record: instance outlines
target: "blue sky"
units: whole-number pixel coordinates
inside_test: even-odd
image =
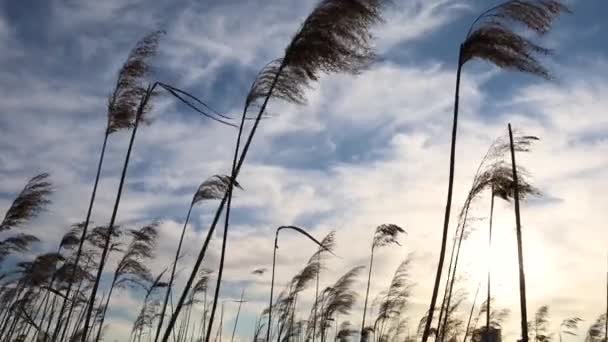
[[[376,28],[378,61],[358,77],[335,75],[324,77],[307,93],[308,105],[298,107],[278,102],[270,103],[271,118],[264,121],[239,180],[245,189],[236,199],[223,297],[237,297],[245,283],[250,297],[240,334],[243,341],[252,330],[252,321],[267,300],[269,279],[247,276],[252,269],[270,264],[273,229],[281,224],[298,224],[319,236],[337,230],[339,258],[327,265],[332,276],[364,262],[373,229],[379,224],[392,222],[404,226],[409,232],[403,248],[390,248],[379,254],[372,294],[385,286],[399,262],[411,251],[417,255],[413,273],[417,282],[409,316],[414,328],[428,303],[437,255],[446,186],[451,117],[458,45],[475,15],[498,1],[432,0],[397,0],[385,13],[386,22]],[[95,1],[0,1],[0,208],[5,208],[27,179],[41,171],[50,171],[57,190],[50,211],[30,226],[45,240],[36,250],[53,249],[62,231],[85,215],[105,123],[105,105],[117,72],[133,44],[144,35],[159,28],[168,32],[161,40],[159,55],[153,60],[154,77],[194,93],[222,112],[238,114],[255,73],[270,60],[277,57],[316,1],[311,0],[201,1],[189,0],[167,1],[119,0]],[[463,76],[461,123],[459,134],[454,212],[459,211],[477,164],[492,141],[505,133],[507,121],[523,132],[540,136],[543,140],[522,160],[545,197],[524,205],[524,218],[530,310],[549,303],[555,330],[564,317],[583,316],[586,328],[601,312],[606,262],[608,186],[605,175],[608,164],[608,99],[608,48],[605,43],[607,2],[600,0],[569,1],[576,13],[559,19],[554,30],[540,41],[556,52],[545,60],[557,79],[553,82],[501,71],[482,62],[468,63]],[[208,121],[165,96],[157,99],[151,125],[142,129],[138,136],[118,221],[134,225],[154,219],[164,220],[156,266],[168,265],[190,197],[202,179],[228,170],[235,131]],[[501,204],[497,217],[499,273],[496,277],[498,305],[513,309],[504,331],[509,338],[517,336],[516,258],[511,207]],[[108,220],[128,135],[121,133],[111,139],[93,219],[100,224]],[[130,319],[138,307],[137,294],[124,291],[115,296],[108,337],[119,339],[130,330]],[[315,248],[286,235],[280,282],[285,283],[306,261]],[[474,292],[483,262],[476,253],[483,245],[485,235],[482,223],[468,241],[463,264],[468,292]],[[186,266],[202,241],[213,204],[197,209],[188,235]],[[217,263],[217,243],[208,261],[210,268]],[[487,214],[485,202],[475,208],[479,218]],[[227,308],[227,320],[235,311]]]

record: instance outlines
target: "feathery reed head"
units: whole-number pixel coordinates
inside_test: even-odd
[[[565,319],[564,319],[560,325],[561,332],[572,336],[577,336],[576,330],[578,329],[578,325],[583,321],[581,318],[577,317],[573,317]]]
[[[499,138],[492,144],[488,152],[487,158],[494,159],[499,159],[503,158],[506,154],[510,153],[510,141],[508,135]],[[540,137],[529,135],[522,135],[515,131],[513,133],[513,146],[515,152],[530,152],[532,146],[534,142],[540,141]]]
[[[84,228],[85,223],[83,222],[72,225],[70,229],[62,238],[59,245],[60,249],[65,249],[70,250],[79,244],[81,235]]]
[[[3,220],[0,226],[0,232],[9,230],[15,228],[24,224],[38,215],[50,202],[49,197],[52,192],[52,185],[48,180],[49,175],[45,172],[30,179],[26,185],[14,201],[11,206],[7,211]]]
[[[19,253],[27,251],[32,243],[40,241],[36,236],[29,234],[20,233],[18,234],[7,238],[0,242],[0,263],[2,263],[7,256],[13,253]]]
[[[292,279],[291,284],[291,290],[290,295],[298,293],[302,291],[309,285],[312,280],[314,280],[319,273],[321,268],[321,264],[318,258],[310,258],[306,266]]]
[[[320,259],[321,255],[323,255],[324,252],[328,252],[333,254],[333,250],[335,249],[335,231],[332,231],[326,235],[320,243],[320,245],[317,251],[311,256],[310,260],[315,259]]]
[[[607,338],[606,333],[604,328],[608,317],[606,313],[599,316],[593,324],[589,327],[585,341],[588,342],[602,342]]]
[[[209,269],[204,268],[199,271],[198,279],[194,286],[193,285],[192,295],[195,296],[196,294],[206,292],[208,289],[208,282],[212,275],[213,271]]]
[[[134,124],[140,102],[147,90],[143,80],[150,75],[150,67],[148,63],[148,59],[156,55],[160,36],[165,33],[162,31],[156,31],[146,36],[138,42],[128,56],[127,60],[119,72],[117,82],[113,93],[110,97],[108,103],[108,116],[107,129],[106,133],[110,134],[123,129],[128,129]],[[150,109],[147,106],[142,113]]]
[[[273,61],[263,68],[254,81],[246,101],[246,107],[261,99],[271,96],[293,103],[300,104],[305,103],[305,89],[318,80],[321,73],[347,73],[356,74],[369,64],[374,56],[373,50],[370,45],[372,37],[370,30],[372,25],[382,21],[380,11],[386,0],[322,0],[304,22],[287,47],[283,57]]]
[[[231,177],[226,175],[214,175],[203,182],[199,187],[193,197],[192,203],[195,204],[204,200],[222,199],[228,190],[231,182]],[[243,190],[239,183],[235,181],[233,186],[237,188]]]
[[[153,258],[153,252],[158,234],[157,232],[158,222],[154,222],[136,230],[129,230],[132,239],[118,264],[115,274],[115,278],[120,279],[115,283],[119,286],[129,283],[140,285],[140,280],[148,282],[152,282],[152,277],[148,268],[144,263],[148,259]]]
[[[55,272],[58,263],[65,259],[58,253],[47,253],[37,256],[32,262],[21,262],[17,264],[18,269],[21,269],[23,274],[23,279],[29,286],[39,286],[45,284]]]
[[[511,165],[501,162],[494,165],[488,172],[488,185],[492,190],[494,195],[508,202],[510,202],[514,197],[515,184],[513,178],[513,174]],[[523,200],[531,196],[540,196],[541,194],[539,190],[528,182],[529,174],[523,167],[517,167],[518,176],[519,198]]]
[[[406,259],[401,262],[394,274],[393,278],[387,291],[382,292],[378,301],[379,305],[377,321],[385,321],[400,315],[405,310],[411,295],[412,284],[409,279],[410,275],[411,259],[409,255]]]
[[[55,276],[58,283],[61,284],[77,283],[83,280],[90,281],[94,280],[93,274],[89,273],[88,267],[80,263],[76,266],[74,258],[67,259],[58,269]]]
[[[107,226],[98,226],[93,228],[86,238],[87,242],[98,249],[103,249],[107,238],[108,234],[112,234],[111,239],[114,240],[118,239],[122,235],[122,231],[120,226],[115,226],[112,230]],[[114,244],[111,246],[111,250],[114,251],[118,250],[118,244]]]
[[[353,328],[351,323],[348,321],[343,321],[345,322],[340,323],[340,327],[336,337],[337,341],[342,342],[348,342],[350,338],[356,334],[357,330]]]
[[[406,231],[400,227],[396,225],[392,224],[383,224],[377,227],[374,235],[373,246],[376,247],[382,247],[391,244],[395,244],[400,245],[398,239],[400,234],[406,233]]]
[[[507,320],[511,312],[508,308],[499,309],[498,310],[494,304],[494,297],[490,298],[491,305],[490,316],[490,326],[495,329],[499,329],[502,328],[503,323]],[[478,315],[478,318],[483,317],[486,315],[488,305],[487,304],[487,300],[482,302]]]
[[[333,286],[329,287],[326,293],[324,308],[324,317],[328,318],[333,316],[336,313],[347,315],[353,306],[357,297],[357,293],[352,288],[359,274],[365,267],[363,266],[356,266],[346,273],[335,282]]]
[[[465,41],[462,45],[460,65],[464,64],[469,60],[477,58],[486,60],[502,68],[514,70],[539,76],[547,79],[551,78],[550,72],[542,65],[537,56],[550,54],[550,50],[536,44],[529,39],[513,30],[512,24],[519,24],[540,35],[547,33],[551,28],[554,21],[561,13],[570,12],[568,7],[555,0],[510,0],[485,12],[475,20]]]

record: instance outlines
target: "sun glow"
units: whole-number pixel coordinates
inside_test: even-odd
[[[492,281],[491,285],[492,297],[500,298],[500,303],[519,303],[519,272],[516,229],[511,207],[506,204],[495,207],[491,250],[488,245],[489,220],[485,219],[475,222],[474,230],[463,244],[462,249],[463,266],[459,268],[458,274],[466,274],[466,288],[475,289],[481,282],[480,297],[479,302],[485,301],[486,295],[487,271],[491,270]],[[552,260],[538,232],[532,227],[522,227],[523,245],[524,269],[529,294],[537,291],[536,285],[542,285],[545,291],[548,286],[553,286],[549,275],[553,266]]]

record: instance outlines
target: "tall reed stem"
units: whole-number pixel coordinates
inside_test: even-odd
[[[315,342],[316,335],[317,317],[317,312],[319,293],[320,282],[319,271],[321,270],[317,270],[316,278],[315,291],[314,309],[313,322],[313,329],[312,342]],[[320,263],[320,254],[316,257],[318,258],[318,262]]]
[[[372,271],[374,254],[374,248],[375,244],[373,242],[372,244],[369,267],[367,284],[366,289],[366,293],[364,302],[363,315],[360,334],[361,334],[360,339],[361,342],[363,342],[364,338],[365,327],[366,313],[368,302],[370,288]]]
[[[231,338],[231,342],[234,342],[234,340],[238,323],[239,318],[243,301],[244,301],[244,296],[245,290],[243,289],[241,294],[241,298],[240,298],[236,316],[235,319],[233,330]]]
[[[68,332],[70,321],[73,313],[76,307],[78,300],[77,300],[81,292],[82,286],[86,277],[82,276],[77,287],[76,291],[73,296],[72,302],[70,306],[64,327],[61,333],[61,337],[60,341],[63,341],[66,333]],[[84,270],[87,270],[89,265],[91,261],[91,257],[88,257],[85,265]],[[75,324],[75,328],[78,328],[79,320],[77,320]]]
[[[309,239],[317,244],[322,250],[327,248],[321,243],[304,230],[298,227],[294,226],[281,226],[276,229],[275,236],[273,256],[272,270],[271,283],[271,287],[268,312],[268,324],[266,337],[266,341],[270,342],[270,336],[272,324],[272,309],[273,305],[274,285],[275,276],[276,260],[276,252],[278,248],[278,237],[281,230],[285,229],[289,229],[294,230],[299,233],[305,236]],[[317,256],[320,257],[320,253],[317,253]],[[317,277],[318,279],[318,272]],[[280,338],[280,332],[279,335]]]
[[[103,326],[104,322],[105,322],[105,318],[109,304],[111,296],[112,296],[115,285],[116,278],[114,278],[114,280],[111,285],[109,291],[107,298],[106,296],[105,304],[101,313],[100,323],[99,324],[99,328],[96,335],[95,341],[99,341],[100,339]]]
[[[275,270],[276,266],[276,252],[278,248],[278,241],[279,229],[277,229],[275,235],[275,239],[273,251],[273,257],[271,277],[271,283],[270,296],[268,310],[268,321],[267,328],[266,341],[270,342],[270,335],[272,324],[271,326],[272,320],[272,310],[274,291]]]
[[[451,278],[450,279],[455,254],[458,237],[458,230],[456,230],[454,234],[449,264],[448,269],[448,276],[445,283],[444,294],[440,309],[438,320],[437,333],[435,336],[435,341],[439,341],[442,324],[443,320],[443,316],[446,310],[445,305],[447,301],[449,286]]]
[[[83,327],[82,342],[87,342],[86,340],[94,307],[95,299],[111,243],[111,238],[113,234],[117,214],[130,158],[136,134],[142,115],[154,88],[153,86],[149,86],[141,101],[138,109],[125,160],[122,172],[118,190],[110,222],[108,227],[108,231],[95,280],[89,300],[89,306],[87,310],[84,326]]]
[[[489,334],[491,314],[491,279],[492,257],[492,253],[491,249],[492,241],[492,233],[493,219],[494,203],[495,195],[494,191],[494,187],[492,187],[491,194],[490,214],[489,221],[489,226],[488,249],[488,261],[487,288],[486,311],[486,334]]]
[[[445,330],[447,326],[450,310],[450,305],[453,291],[455,283],[457,267],[461,248],[462,242],[464,238],[466,225],[468,217],[469,208],[471,203],[467,202],[465,212],[459,238],[453,266],[452,271],[446,305],[444,316],[443,327],[443,331],[441,334],[441,341],[443,342],[445,337]]]
[[[467,324],[463,340],[463,342],[466,342],[470,329],[471,325],[472,318],[474,311],[476,303],[481,286],[481,281],[480,281],[477,288],[469,315]]]
[[[170,278],[161,310],[158,324],[154,341],[157,342],[158,340],[163,323],[166,310],[168,303],[169,297],[171,294],[173,286],[175,274],[179,257],[181,250],[186,229],[189,222],[190,217],[192,209],[194,205],[194,198],[190,205],[182,230],[175,257],[170,276]]]
[[[109,134],[110,134],[108,128],[106,129],[98,163],[97,171],[85,221],[83,227],[71,275],[70,279],[74,279],[82,253],[84,243],[90,222],[93,206],[95,200],[104,158]],[[53,334],[52,341],[56,340],[62,328],[62,320],[73,285],[74,281],[69,281],[68,286],[66,290],[65,297],[61,305],[57,319],[57,322]],[[71,310],[65,322],[69,322],[71,314]],[[60,342],[64,340],[64,334],[62,334]],[[64,332],[67,328],[63,330]]]
[[[457,72],[454,111],[450,158],[449,175],[446,209],[445,210],[443,230],[440,255],[432,296],[424,331],[422,338],[422,342],[427,342],[430,333],[433,316],[439,290],[445,256],[451,208],[455,165],[455,153],[457,133],[457,129],[459,102],[460,83],[462,67],[462,44],[459,51],[458,67]]]
[[[511,124],[508,124],[508,129],[509,133],[513,175],[514,189],[514,201],[516,224],[518,252],[520,300],[521,318],[521,329],[522,337],[521,342],[528,342],[529,338],[528,337],[526,288],[525,279],[523,253],[523,246],[521,228],[520,208],[519,199],[519,187],[517,173],[514,144]]]

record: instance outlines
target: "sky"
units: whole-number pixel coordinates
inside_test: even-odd
[[[416,284],[407,314],[413,332],[429,303],[438,257],[448,176],[449,148],[458,47],[476,14],[499,2],[491,0],[396,0],[385,12],[385,22],[374,29],[377,60],[359,75],[325,75],[306,94],[308,102],[304,107],[271,101],[268,119],[263,120],[238,180],[244,189],[235,196],[221,296],[225,299],[237,298],[244,288],[246,300],[236,337],[243,342],[251,336],[255,318],[268,302],[270,275],[252,276],[252,269],[271,266],[274,231],[280,225],[298,225],[319,238],[336,230],[337,248],[321,277],[321,286],[328,286],[349,269],[368,262],[372,234],[378,225],[391,222],[408,230],[400,245],[383,248],[375,256],[371,298],[387,287],[398,264],[412,252],[411,280]],[[118,71],[134,43],[152,30],[165,30],[157,56],[152,60],[153,78],[191,92],[222,112],[237,116],[257,70],[279,55],[316,2],[312,0],[195,1],[92,0],[0,1],[0,215],[30,177],[49,171],[55,190],[51,207],[27,228],[42,238],[33,253],[53,250],[70,224],[84,220],[105,127],[107,101]],[[538,40],[555,52],[543,60],[555,77],[553,82],[501,70],[482,62],[467,63],[463,74],[452,223],[462,206],[479,162],[494,139],[505,135],[508,122],[521,133],[541,137],[531,152],[517,157],[544,196],[521,203],[529,315],[542,305],[549,305],[552,331],[557,334],[561,320],[575,315],[584,319],[578,337],[565,337],[566,341],[581,341],[587,328],[605,310],[608,183],[605,171],[608,167],[608,46],[604,43],[608,25],[604,17],[608,4],[602,0],[570,0],[574,13],[558,20],[553,31]],[[229,172],[236,130],[205,119],[165,95],[155,99],[151,123],[138,132],[118,217],[119,224],[132,227],[157,219],[162,220],[157,257],[151,264],[156,271],[170,264],[192,195],[205,178]],[[516,239],[512,204],[499,202],[496,207],[493,285],[497,306],[513,311],[504,325],[503,338],[516,339],[519,321]],[[488,200],[485,196],[471,209],[477,221],[469,238],[464,242],[461,266],[462,288],[470,294],[459,314],[466,315],[479,281],[485,277]],[[127,131],[111,136],[92,220],[101,225],[109,220],[128,139]],[[279,239],[277,285],[284,286],[316,250],[313,244],[287,231]],[[106,340],[125,340],[141,302],[141,294],[124,290],[112,296]],[[178,273],[179,290],[202,243],[217,202],[196,207],[187,233],[184,258]],[[217,269],[220,233],[213,239],[205,267]],[[236,306],[226,303],[225,327],[233,323]],[[360,296],[350,320],[358,326],[363,302]],[[309,310],[312,296],[309,290],[302,299],[302,315]],[[362,275],[355,286],[363,294],[365,283]]]

